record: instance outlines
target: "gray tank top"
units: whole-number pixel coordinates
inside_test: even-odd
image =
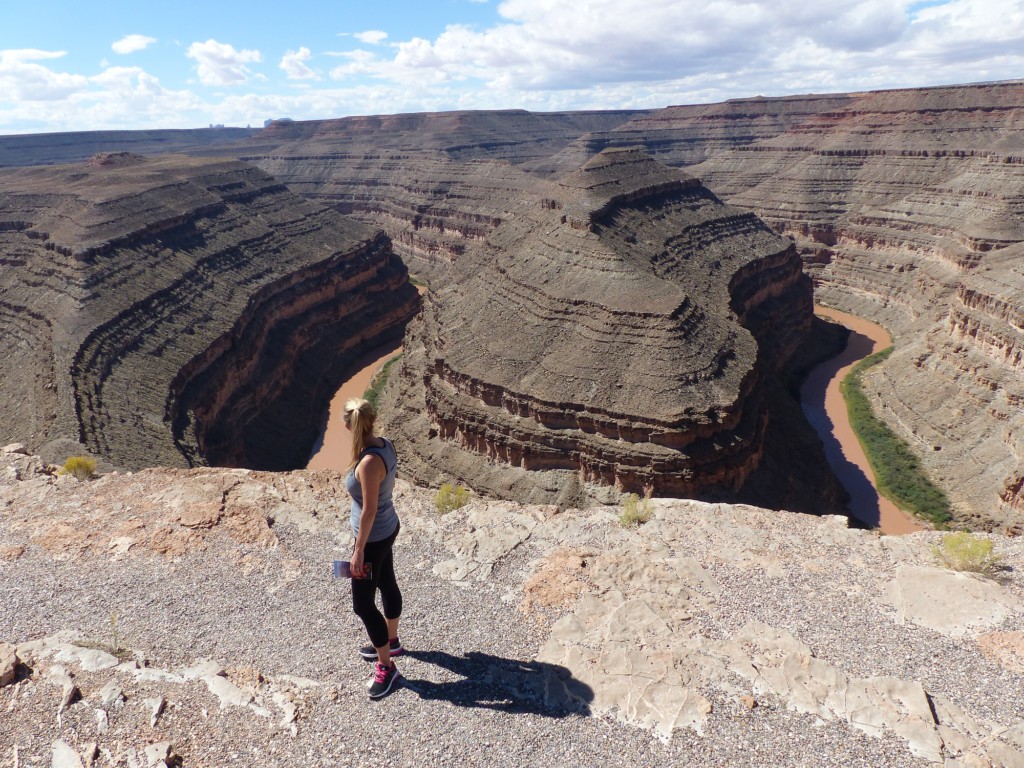
[[[396,451],[392,442],[383,437],[384,447],[372,446],[366,449],[360,457],[360,461],[368,454],[378,455],[385,464],[386,474],[380,484],[377,502],[377,512],[367,542],[381,541],[396,531],[399,521],[392,499],[393,489],[396,477],[398,460]],[[353,468],[345,477],[345,486],[352,498],[350,517],[353,532],[357,537],[362,511],[362,488]]]

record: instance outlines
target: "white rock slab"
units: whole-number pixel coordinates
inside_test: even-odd
[[[887,584],[883,594],[883,600],[897,609],[899,623],[909,622],[928,628],[950,637],[963,637],[998,625],[1017,609],[1017,601],[997,583],[973,574],[961,573],[932,567],[902,566],[897,569],[894,579]]]

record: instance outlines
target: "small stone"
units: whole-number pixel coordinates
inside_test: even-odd
[[[56,740],[52,746],[52,757],[51,768],[85,768],[80,757],[71,746],[62,740]]]
[[[16,651],[16,647],[8,643],[0,643],[0,688],[4,687],[13,683],[17,677],[17,672],[20,661]]]
[[[171,743],[165,741],[147,746],[144,751],[146,762],[148,768],[154,768],[160,765],[166,766],[170,763],[172,751]]]
[[[162,696],[151,698],[144,699],[144,703],[150,712],[150,726],[154,728],[164,710],[166,705],[166,699]]]
[[[0,547],[0,560],[10,562],[19,559],[25,552],[25,547],[21,545],[5,545]]]
[[[109,726],[109,722],[107,712],[103,709],[96,709],[95,712],[97,719],[97,735],[103,736],[108,732]]]
[[[111,680],[97,693],[97,697],[103,706],[107,708],[118,705],[124,702],[125,698],[123,691],[117,684],[116,681]]]
[[[758,705],[758,704],[754,696],[748,695],[741,695],[740,700],[741,704],[747,709],[751,711],[755,709]]]
[[[62,713],[73,703],[81,698],[81,693],[75,684],[73,678],[66,671],[63,667],[52,667],[48,673],[48,678],[53,684],[61,686],[62,690],[61,698],[57,712],[58,716]]]

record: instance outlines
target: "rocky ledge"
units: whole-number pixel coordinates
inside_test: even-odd
[[[85,450],[115,466],[220,464],[281,469],[302,466],[315,439],[321,411],[349,367],[366,350],[400,335],[419,298],[386,236],[295,195],[262,171],[235,161],[200,160],[177,156],[152,159],[120,152],[79,165],[2,171],[0,199],[0,350],[6,366],[0,385],[0,434],[22,441],[54,461]]]
[[[350,551],[341,475],[331,472],[270,473],[215,469],[152,469],[80,483],[11,445],[0,454],[0,760],[12,765],[94,766],[357,765],[381,760],[397,766],[671,765],[728,766],[1014,767],[1024,764],[1024,727],[1018,702],[1024,698],[1024,540],[992,537],[1002,565],[990,580],[940,568],[931,552],[941,533],[888,537],[846,528],[845,520],[683,500],[655,500],[652,520],[638,528],[622,528],[611,506],[580,511],[479,500],[445,516],[434,512],[431,493],[399,481],[398,503],[404,526],[395,551],[404,594],[402,684],[381,703],[366,699],[367,665],[355,654],[364,632],[349,610],[346,585],[332,580],[330,562]],[[401,736],[381,745],[381,721],[400,723]]]
[[[773,234],[755,216],[723,204],[695,180],[659,165],[641,151],[607,150],[561,181],[541,186],[530,207],[523,205],[480,244],[457,258],[445,283],[432,286],[420,317],[409,327],[403,364],[389,391],[388,426],[399,439],[412,472],[425,482],[455,479],[484,492],[511,498],[572,503],[616,489],[685,497],[740,489],[761,461],[769,415],[767,400],[792,354],[808,335],[812,310],[811,285],[790,242]]]

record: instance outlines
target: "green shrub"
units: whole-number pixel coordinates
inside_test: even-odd
[[[628,494],[624,497],[622,505],[623,509],[619,517],[620,524],[624,527],[636,527],[649,521],[653,515],[652,500],[652,493],[649,488],[642,499],[635,493]]]
[[[948,534],[943,537],[941,545],[933,547],[933,553],[946,566],[957,571],[965,571],[984,574],[992,574],[1001,557],[993,551],[993,544],[989,539],[977,536],[967,532],[962,531]]]
[[[368,387],[362,397],[371,403],[375,411],[378,411],[379,399],[388,380],[392,367],[403,357],[401,352],[387,361],[374,375]]]
[[[919,460],[908,445],[889,429],[887,425],[875,416],[862,385],[862,376],[867,369],[887,358],[894,348],[890,347],[860,361],[841,383],[841,390],[847,405],[851,425],[867,457],[876,478],[879,492],[901,508],[919,515],[942,527],[951,520],[950,504],[944,492],[930,481]]]
[[[440,487],[436,496],[436,508],[439,513],[445,514],[465,506],[469,501],[471,494],[470,490],[460,485],[454,486],[450,483],[444,483]]]
[[[87,480],[92,478],[95,474],[97,464],[96,460],[89,457],[79,456],[73,456],[67,459],[60,472],[62,474],[70,474],[81,480]]]
[[[131,652],[127,648],[122,645],[118,624],[118,615],[116,610],[110,612],[109,621],[109,641],[84,640],[77,643],[82,647],[91,648],[103,651],[112,655],[123,661],[127,660],[131,656]]]

